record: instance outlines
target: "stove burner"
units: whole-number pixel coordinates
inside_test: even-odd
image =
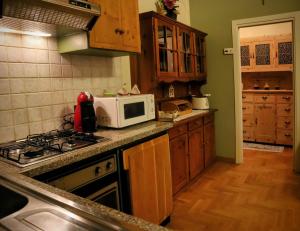
[[[6,160],[15,162],[19,166],[25,166],[31,163],[35,162],[69,151],[77,149],[91,145],[100,142],[105,141],[109,139],[91,134],[85,133],[79,133],[74,130],[70,129],[68,130],[53,130],[46,133],[29,135],[25,140],[17,141],[1,145],[0,146],[0,158]]]

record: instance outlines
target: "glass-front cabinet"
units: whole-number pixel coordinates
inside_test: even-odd
[[[275,46],[275,57],[276,55],[275,63],[275,67],[280,69],[289,70],[293,70],[293,48],[292,37],[291,35],[289,36],[281,36],[276,38],[274,46]]]
[[[253,43],[254,49],[254,59],[256,71],[263,70],[264,70],[267,68],[273,68],[274,66],[274,45],[272,40],[270,39],[271,40],[258,41]]]
[[[254,54],[252,50],[252,43],[250,42],[241,42],[240,48],[241,66],[242,71],[246,71],[251,69],[252,67],[253,69],[253,62]]]
[[[204,34],[195,32],[194,35],[194,53],[195,71],[195,77],[199,79],[205,79],[206,77],[206,49],[205,36]]]
[[[178,65],[176,35],[176,27],[166,22],[162,21],[155,19],[156,49],[157,52],[156,57],[156,63],[157,75],[159,78],[176,77],[178,76]]]
[[[177,28],[178,33],[177,38],[178,38],[178,42],[179,62],[179,76],[183,78],[188,77],[193,77],[194,73],[194,60],[192,55],[193,51],[193,33],[180,27]]]

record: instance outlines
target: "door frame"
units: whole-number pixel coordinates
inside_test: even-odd
[[[235,102],[235,139],[236,163],[239,164],[243,163],[243,136],[242,113],[242,89],[241,72],[240,57],[239,46],[240,42],[239,33],[239,28],[243,27],[264,25],[265,24],[270,24],[282,22],[292,22],[294,56],[293,75],[294,104],[295,109],[294,112],[294,142],[293,147],[294,159],[294,163],[293,167],[295,172],[300,172],[300,105],[300,82],[300,30],[296,30],[295,28],[300,28],[300,11],[295,11],[297,12],[292,12],[274,15],[236,20],[232,21],[233,54],[234,70],[234,80]]]

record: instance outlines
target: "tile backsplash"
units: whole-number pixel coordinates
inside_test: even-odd
[[[88,91],[95,95],[102,95],[104,89],[115,92],[122,86],[121,65],[121,58],[60,54],[57,49],[57,43],[55,38],[38,37],[5,33],[0,33],[0,143],[12,140],[24,138],[29,134],[41,133],[60,128],[63,115],[73,112],[73,108],[77,97],[80,91]]]

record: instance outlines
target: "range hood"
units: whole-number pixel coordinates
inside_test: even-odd
[[[84,0],[0,0],[0,31],[21,31],[38,32],[50,34],[54,36],[58,36],[68,34],[70,34],[75,31],[82,30],[88,31],[91,30],[97,19],[100,15],[100,7],[96,4],[88,2]]]

